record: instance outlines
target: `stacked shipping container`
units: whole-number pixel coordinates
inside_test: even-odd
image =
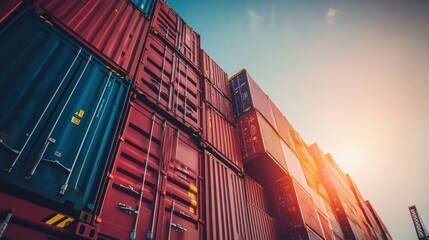
[[[0,7],[0,62],[5,69],[0,74],[0,147],[1,167],[6,171],[0,174],[0,235],[8,239],[288,239],[346,239],[342,232],[335,202],[331,202],[323,177],[324,169],[311,158],[307,146],[281,112],[244,69],[228,80],[228,74],[200,47],[200,36],[164,1],[151,0],[71,1],[47,0],[6,0]],[[369,203],[363,204],[363,200],[350,178],[355,200],[364,213],[354,212],[352,233],[368,238],[382,235],[384,239],[391,239],[384,225]],[[355,226],[366,226],[366,231],[358,231]]]

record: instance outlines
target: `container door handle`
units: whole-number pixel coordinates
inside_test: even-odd
[[[187,229],[183,227],[179,224],[173,223],[171,223],[171,227],[173,227],[177,230],[175,231],[180,233],[184,232],[187,232]]]
[[[3,139],[0,139],[0,146],[11,153],[15,154],[19,154],[21,152],[18,150],[14,149],[5,143]]]
[[[122,210],[127,214],[130,215],[134,214],[138,214],[139,212],[138,210],[134,209],[129,205],[124,204],[122,203],[118,203],[118,207]]]

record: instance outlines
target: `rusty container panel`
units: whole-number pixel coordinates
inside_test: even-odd
[[[151,25],[157,35],[161,38],[168,43],[168,45],[175,49],[190,62],[192,63],[194,67],[199,68],[200,66],[200,36],[189,26],[186,23],[165,1],[158,1],[158,4],[156,6],[153,19]]]
[[[276,131],[277,128],[273,113],[270,104],[270,99],[256,83],[253,79],[245,69],[243,69],[232,77],[230,79],[230,85],[234,109],[235,118],[239,118],[249,111],[254,109],[258,110],[261,114]]]
[[[269,210],[267,201],[264,189],[257,181],[246,175],[245,182],[247,203],[248,207],[250,222],[250,231],[253,239],[278,239],[277,224],[275,220],[268,214]]]
[[[199,160],[200,154],[195,144],[184,134],[180,134],[179,130],[140,101],[133,98],[130,103],[127,117],[120,141],[119,148],[106,182],[106,191],[99,204],[96,221],[99,225],[99,235],[106,238],[127,239],[134,237],[141,239],[148,235],[157,237],[169,233],[179,239],[198,239],[201,227],[198,223],[199,215],[198,209],[200,189],[199,174],[200,169]],[[176,224],[170,227],[165,224],[169,220]]]
[[[158,37],[153,34],[149,34],[143,53],[142,60],[139,65],[136,77],[136,87],[139,93],[144,96],[149,100],[178,121],[190,126],[196,130],[201,128],[201,93],[200,78],[198,72],[188,64],[188,61],[184,60],[178,55]]]
[[[266,197],[264,188],[257,181],[252,178],[248,176],[247,175],[245,179],[246,187],[246,192],[247,200],[249,204],[266,213],[270,212],[269,211],[268,205]]]
[[[256,111],[253,111],[246,114],[236,121],[239,134],[241,154],[243,158],[243,164],[246,172],[260,183],[263,185],[269,184],[283,177],[287,168],[285,157],[283,153],[279,137],[270,124],[264,119],[260,113]]]
[[[10,16],[22,5],[23,1],[24,0],[4,0],[0,6],[0,24],[4,21]]]
[[[205,199],[206,205],[205,209],[206,213],[206,239],[250,239],[249,219],[247,210],[246,197],[244,185],[244,181],[220,160],[205,150],[205,163],[206,167],[205,172],[205,188],[206,186]]]
[[[204,141],[207,145],[207,149],[215,152],[221,156],[236,167],[242,170],[242,162],[240,154],[239,144],[238,133],[237,129],[218,112],[209,105],[204,103],[204,114],[203,137]]]
[[[279,239],[277,228],[277,224],[275,220],[269,215],[266,212],[262,211],[253,205],[249,204],[248,207],[250,221],[250,225],[251,239],[260,239],[275,240]]]
[[[291,129],[289,128],[290,124],[287,120],[283,114],[274,103],[270,100],[271,110],[272,108],[273,116],[274,116],[277,128],[277,131],[279,135],[282,139],[294,152],[296,151],[294,141],[290,132]]]
[[[271,213],[278,222],[279,231],[281,235],[304,230],[305,227],[309,227],[314,231],[321,236],[323,236],[323,232],[314,206],[310,195],[291,177],[287,176],[266,188],[266,192],[270,208],[271,208]]]
[[[324,237],[325,240],[335,240],[331,227],[327,218],[323,214],[318,211],[317,211],[320,222],[323,229]]]
[[[205,78],[213,84],[216,89],[217,89],[224,95],[229,99],[231,98],[231,92],[228,81],[228,75],[210,56],[203,50],[201,50],[201,70]]]
[[[203,79],[204,85],[204,91],[203,100],[212,106],[219,112],[229,121],[233,123],[235,119],[234,118],[232,103],[230,101],[230,96],[226,96],[219,91],[213,84],[206,79],[204,81]]]
[[[42,10],[47,21],[57,24],[74,37],[91,49],[97,52],[107,60],[121,69],[129,76],[133,78],[138,64],[144,43],[149,27],[149,21],[144,15],[150,15],[154,4],[155,0],[138,8],[132,2],[125,0],[97,1],[77,0],[66,1],[59,0],[36,0],[35,4]]]

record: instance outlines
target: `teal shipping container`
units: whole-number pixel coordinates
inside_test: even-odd
[[[126,77],[120,75],[59,30],[41,17],[33,9],[27,9],[13,19],[8,20],[0,28],[0,63],[2,68],[0,78],[0,190],[33,202],[50,207],[58,206],[64,212],[91,211],[96,200],[118,132],[123,111],[127,102],[130,82]]]

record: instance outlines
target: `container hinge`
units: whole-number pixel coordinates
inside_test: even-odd
[[[125,213],[130,215],[134,214],[138,214],[139,211],[134,209],[130,206],[122,203],[118,203],[119,208],[121,208]]]
[[[133,187],[130,185],[127,186],[120,184],[120,188],[121,187],[136,194],[139,194],[139,192],[135,191]]]
[[[177,230],[175,231],[180,233],[184,232],[187,232],[187,229],[183,228],[180,224],[172,223],[171,222],[171,226],[175,228]]]
[[[6,211],[6,216],[4,220],[0,224],[0,237],[1,239],[3,235],[11,218],[13,214],[13,212],[14,210],[10,208],[9,207]]]
[[[20,152],[21,151],[12,148],[5,143],[3,139],[0,139],[0,146],[11,153],[15,154],[19,154]]]

